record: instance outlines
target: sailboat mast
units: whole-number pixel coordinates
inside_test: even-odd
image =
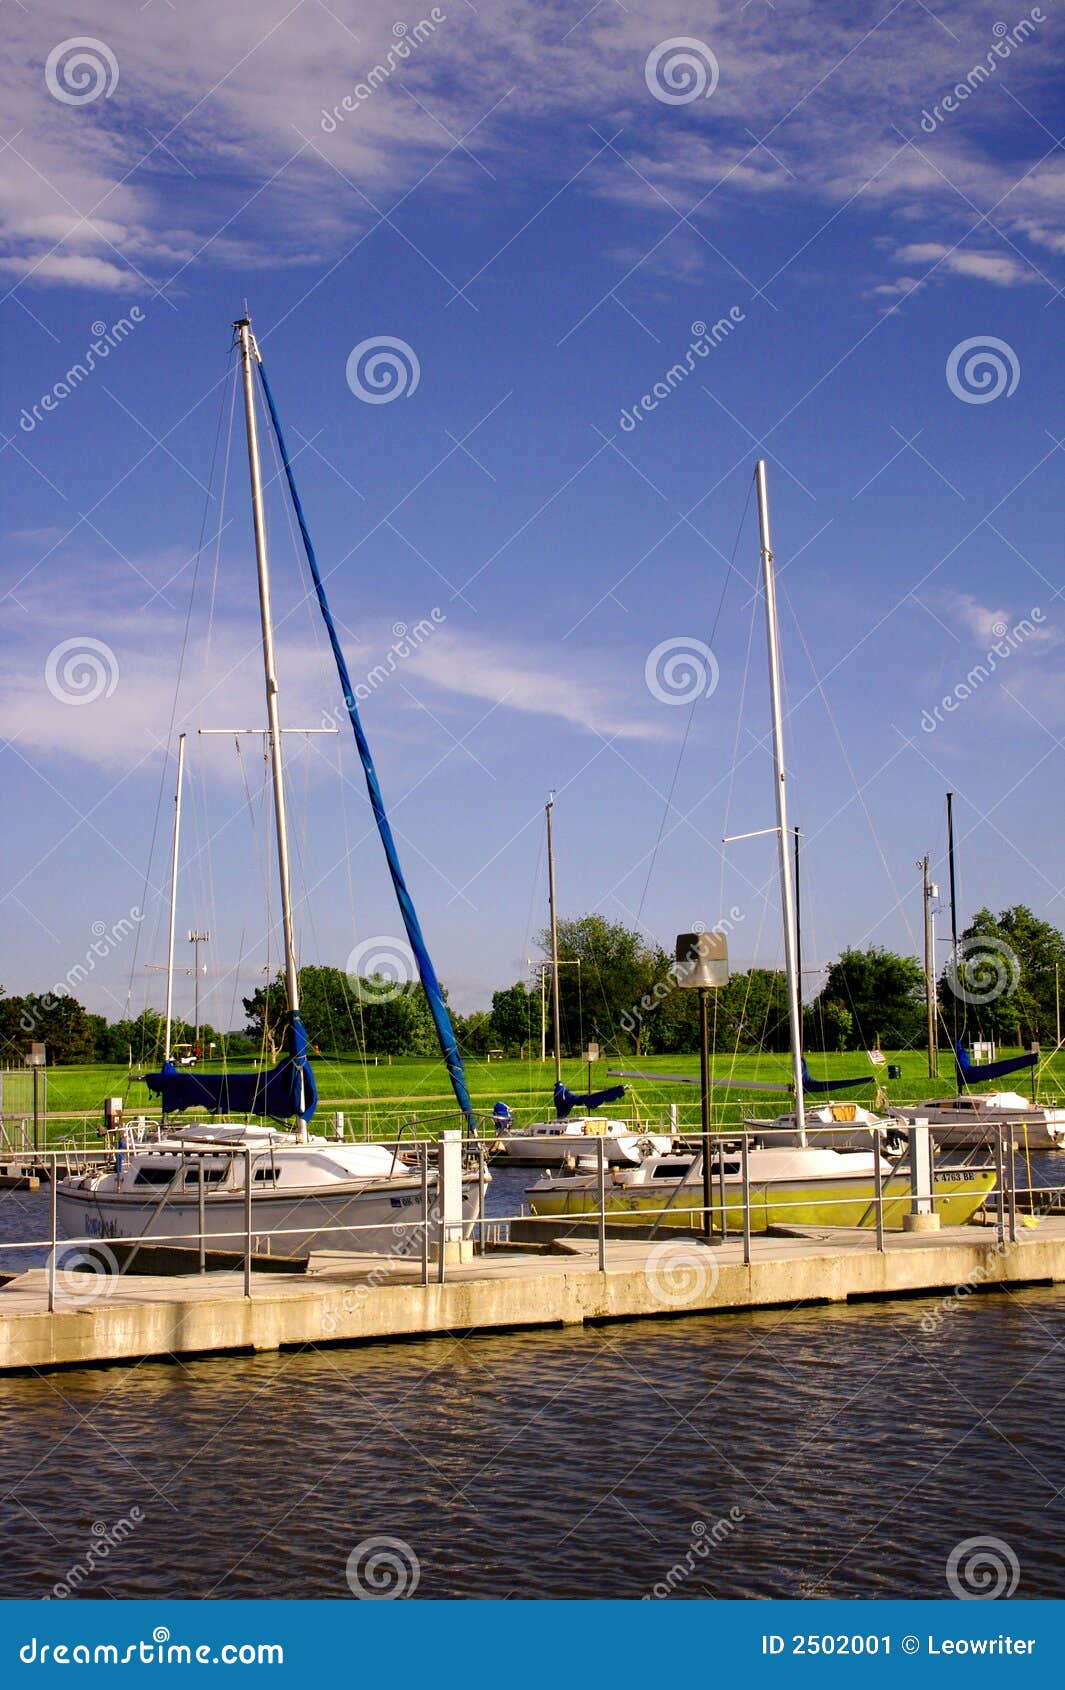
[[[549,905],[552,975],[553,1049],[556,1084],[561,1082],[559,961],[554,851],[553,846],[553,810],[555,798],[552,791],[546,805]]]
[[[773,553],[771,549],[765,461],[760,459],[755,466],[766,617],[775,777],[776,810],[793,1081],[795,1098],[795,1119],[801,1145],[806,1143],[802,1066],[801,1000],[797,963],[796,923],[786,796],[786,778],[783,736],[782,695],[778,621]]]
[[[186,735],[182,732],[179,736],[176,780],[169,918],[169,933],[166,975],[165,1025],[164,1044],[164,1063],[171,1060],[172,1038],[173,990],[176,929],[176,916],[182,793]]]
[[[261,470],[254,402],[253,361],[259,357],[248,317],[234,323],[241,352],[254,533],[257,563],[268,730],[278,858],[287,1001],[289,1013],[295,1015],[299,1008],[299,989],[292,914],[290,868],[282,748],[267,549],[261,479]]]

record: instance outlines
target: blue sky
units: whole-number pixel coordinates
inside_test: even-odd
[[[262,721],[253,556],[239,412],[222,496],[231,393],[230,324],[247,296],[356,679],[383,663],[398,625],[434,628],[369,694],[363,711],[437,968],[463,1010],[523,973],[545,908],[541,806],[555,787],[561,908],[638,922],[659,941],[733,911],[733,963],[781,960],[772,841],[720,842],[771,822],[764,635],[750,588],[759,561],[753,503],[739,529],[756,456],[766,455],[782,603],[794,820],[806,831],[804,953],[812,968],[852,941],[916,950],[921,915],[915,858],[931,850],[944,880],[943,791],[957,792],[962,912],[1021,900],[1062,924],[1061,347],[1064,184],[1059,7],[771,5],[446,5],[398,16],[394,5],[154,3],[10,7],[0,232],[5,665],[0,701],[5,816],[0,978],[9,991],[48,988],[137,905],[137,937],[103,941],[80,996],[110,1016],[160,1001],[174,733],[189,730],[189,796],[179,925],[212,928],[205,1010],[220,1025],[240,1024],[239,999],[278,958],[259,754],[194,730]],[[361,939],[396,935],[398,922],[347,729],[338,740],[288,741],[302,959],[343,963]],[[289,723],[317,724],[339,696],[276,485],[269,508],[283,706]],[[688,708],[663,702],[646,678],[649,653],[710,642],[718,684]],[[385,336],[405,343],[404,394],[368,404],[345,378],[352,349]],[[42,409],[100,331],[126,321],[105,361]],[[64,663],[89,641],[91,702],[64,700]],[[698,327],[726,320],[730,329],[685,368]],[[635,428],[620,420],[659,384],[662,397]]]

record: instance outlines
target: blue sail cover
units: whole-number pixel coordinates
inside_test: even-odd
[[[260,1115],[285,1120],[297,1115],[308,1122],[315,1114],[318,1098],[313,1071],[307,1057],[307,1034],[298,1015],[290,1020],[287,1036],[288,1055],[272,1070],[249,1073],[210,1074],[179,1068],[167,1061],[161,1071],[145,1076],[149,1091],[161,1095],[164,1116],[198,1106],[214,1114],[223,1113]]]
[[[855,1078],[823,1081],[811,1077],[804,1057],[801,1068],[804,1093],[821,1094],[844,1090],[873,1083],[873,1076],[863,1076]]]
[[[574,1094],[561,1082],[557,1082],[554,1089],[554,1103],[557,1119],[565,1120],[575,1108],[593,1110],[606,1103],[614,1103],[619,1101],[625,1096],[625,1086],[618,1086],[586,1094]]]
[[[355,695],[311,539],[269,382],[260,358],[259,375],[281,457],[308,564],[337,669],[374,814],[410,946],[418,966],[418,972],[454,1093],[471,1133],[477,1133],[477,1120],[466,1084],[466,1074],[444,998],[406,882],[370,748],[355,701]]]
[[[971,1064],[966,1046],[959,1042],[954,1044],[957,1079],[960,1086],[992,1080],[1026,1068],[1034,1068],[1038,1060],[1038,1052],[1033,1052],[1023,1056],[980,1065]]]

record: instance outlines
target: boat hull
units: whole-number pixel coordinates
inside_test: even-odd
[[[421,1181],[391,1181],[386,1189],[380,1182],[322,1192],[252,1192],[252,1252],[297,1257],[328,1250],[397,1255],[421,1254],[422,1208]],[[99,1241],[143,1239],[147,1243],[167,1241],[198,1249],[199,1220],[197,1198],[174,1197],[163,1208],[133,1192],[100,1193],[73,1182],[60,1184],[56,1191],[58,1225],[65,1238]],[[204,1204],[206,1234],[211,1247],[241,1251],[245,1245],[245,1198],[242,1190],[209,1193]],[[478,1184],[476,1176],[463,1181],[463,1217],[469,1237],[478,1212]],[[435,1203],[435,1189],[430,1187],[430,1211]]]
[[[859,1227],[875,1229],[875,1185],[871,1174],[825,1179],[797,1179],[750,1185],[750,1224],[752,1233],[763,1233],[774,1226]],[[606,1212],[611,1223],[645,1225],[655,1220],[663,1228],[701,1229],[702,1222],[702,1182],[687,1183],[674,1196],[675,1187],[654,1188],[613,1186],[606,1193]],[[995,1170],[947,1170],[936,1172],[934,1186],[936,1211],[943,1225],[961,1225],[969,1222],[995,1188]],[[572,1182],[557,1191],[532,1190],[527,1194],[532,1214],[539,1217],[577,1217],[598,1211],[598,1194],[593,1183]],[[913,1203],[909,1175],[894,1175],[883,1180],[884,1227],[900,1228]],[[739,1234],[743,1227],[743,1195],[740,1183],[724,1186],[725,1229]],[[722,1230],[721,1190],[715,1181],[711,1214],[715,1230]]]
[[[633,1133],[600,1135],[571,1134],[567,1135],[505,1134],[499,1136],[492,1146],[492,1160],[503,1164],[550,1168],[563,1166],[568,1161],[579,1160],[594,1163],[598,1156],[597,1143],[603,1142],[605,1160],[609,1166],[638,1166],[649,1147],[655,1154],[669,1151],[672,1141],[669,1136]]]

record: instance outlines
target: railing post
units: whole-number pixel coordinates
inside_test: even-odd
[[[206,1271],[205,1225],[206,1219],[205,1206],[204,1162],[202,1152],[198,1159],[198,1216],[199,1238],[199,1273],[203,1275]]]
[[[251,1169],[251,1148],[245,1150],[245,1182],[244,1205],[245,1238],[244,1259],[244,1296],[249,1299],[251,1295],[252,1228]]]
[[[443,1151],[438,1137],[437,1144],[437,1171],[436,1200],[438,1224],[438,1249],[437,1282],[443,1284],[446,1278],[446,1253],[447,1227],[445,1215],[444,1188]]]
[[[997,1238],[1000,1245],[1005,1243],[1005,1209],[1003,1185],[1004,1179],[1004,1161],[1002,1135],[1003,1129],[1000,1123],[995,1126],[995,1151],[997,1210]]]
[[[878,1252],[883,1253],[885,1248],[884,1239],[883,1176],[881,1163],[880,1146],[874,1133],[873,1138],[874,1170],[874,1194],[876,1230],[876,1247]]]
[[[50,1200],[51,1224],[51,1249],[49,1259],[48,1282],[48,1313],[55,1312],[57,1232],[57,1188],[55,1155],[53,1161]]]
[[[745,1266],[751,1263],[751,1229],[749,1161],[748,1157],[749,1145],[749,1134],[744,1128],[741,1143],[741,1164],[743,1227],[743,1259]]]
[[[598,1240],[598,1268],[601,1273],[606,1271],[606,1220],[605,1213],[606,1191],[606,1169],[605,1146],[603,1137],[599,1136],[596,1141],[597,1147],[597,1176],[598,1210],[597,1232]]]
[[[486,1252],[485,1223],[486,1179],[485,1144],[478,1139],[477,1143],[478,1153],[478,1253],[483,1256]]]
[[[1017,1243],[1016,1179],[1016,1148],[1012,1124],[1009,1129],[1008,1159],[1006,1169],[1009,1217],[1009,1237],[1012,1244]]]
[[[427,1286],[429,1282],[429,1211],[428,1188],[428,1144],[422,1146],[420,1160],[422,1207],[421,1241],[422,1269],[422,1285]]]

